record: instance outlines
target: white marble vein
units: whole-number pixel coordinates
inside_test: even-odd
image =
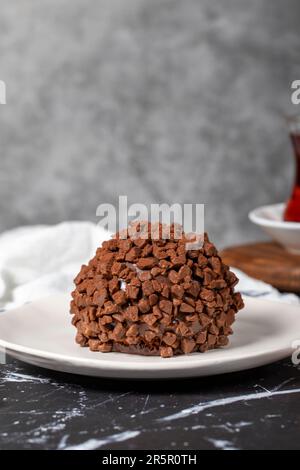
[[[4,374],[3,381],[6,382],[13,382],[38,383],[42,383],[46,384],[50,383],[50,379],[46,378],[43,378],[25,374],[18,373],[14,372],[6,371]]]
[[[241,395],[225,398],[218,399],[198,404],[162,418],[158,419],[159,422],[166,422],[175,420],[185,418],[191,415],[198,414],[205,410],[230,404],[240,402],[244,402],[252,400],[256,400],[266,398],[290,394],[300,393],[300,388],[294,388],[296,389],[270,391],[266,391]]]
[[[216,439],[208,438],[207,441],[211,442],[214,446],[216,449],[227,450],[240,450],[236,447],[235,447],[233,443],[227,440]]]
[[[132,431],[127,431],[120,433],[115,434],[105,437],[101,439],[90,439],[82,443],[75,445],[67,446],[62,449],[66,450],[91,450],[98,449],[106,445],[113,443],[126,441],[135,437],[139,435],[141,431],[136,430]]]

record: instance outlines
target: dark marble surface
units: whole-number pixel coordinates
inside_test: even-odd
[[[293,365],[290,358],[271,365],[248,371],[220,376],[176,381],[154,382],[116,381],[69,375],[41,369],[12,360],[0,366],[0,449],[191,449],[299,449],[300,409],[300,368]]]

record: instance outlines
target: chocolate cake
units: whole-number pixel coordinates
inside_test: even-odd
[[[236,313],[244,307],[240,293],[233,291],[238,279],[222,261],[215,247],[205,234],[202,249],[185,250],[187,241],[184,237],[178,240],[174,236],[174,226],[171,226],[171,232],[168,239],[154,239],[149,235],[146,240],[140,237],[121,239],[118,233],[115,238],[104,242],[87,265],[83,265],[74,281],[76,286],[72,293],[71,312],[73,316],[72,323],[77,329],[76,342],[83,346],[87,346],[93,351],[109,352],[113,351],[144,355],[159,355],[164,357],[195,352],[201,352],[227,345]]]

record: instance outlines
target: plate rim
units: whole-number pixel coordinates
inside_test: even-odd
[[[78,367],[93,368],[100,372],[110,371],[141,372],[149,373],[156,372],[165,372],[170,371],[170,373],[183,368],[189,372],[193,370],[197,371],[208,367],[223,364],[226,366],[232,362],[236,365],[241,364],[246,361],[255,358],[259,360],[267,359],[271,355],[275,355],[282,359],[289,356],[293,350],[292,345],[289,347],[271,347],[259,352],[254,351],[250,353],[245,351],[238,356],[234,353],[218,358],[213,357],[214,352],[227,349],[227,347],[209,351],[206,353],[194,353],[165,359],[155,356],[143,356],[143,361],[140,360],[134,361],[134,355],[129,355],[122,353],[121,362],[101,358],[100,356],[93,358],[71,356],[53,352],[50,352],[17,344],[0,338],[0,349],[12,356],[14,352],[35,358],[37,361],[43,359],[50,361],[54,364],[61,365],[68,364],[75,368]],[[242,296],[247,300],[254,303],[258,300],[263,303],[274,304],[278,307],[278,302],[264,299],[258,299],[247,296]],[[29,303],[37,303],[53,297],[57,298],[60,297],[66,299],[67,294],[54,294]],[[3,312],[0,316],[0,318],[10,314],[29,304],[24,304],[23,306]],[[297,305],[290,304],[286,302],[281,302],[280,305],[296,309]],[[131,360],[127,362],[124,359],[126,355],[130,356]],[[197,356],[202,359],[199,361],[190,358]],[[46,368],[50,369],[50,367],[44,366]],[[40,367],[44,367],[41,363]]]

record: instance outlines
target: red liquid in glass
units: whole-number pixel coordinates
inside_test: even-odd
[[[296,177],[294,186],[291,197],[288,202],[284,214],[284,220],[291,222],[300,222],[300,133],[292,133],[291,138],[294,150],[296,162]]]

